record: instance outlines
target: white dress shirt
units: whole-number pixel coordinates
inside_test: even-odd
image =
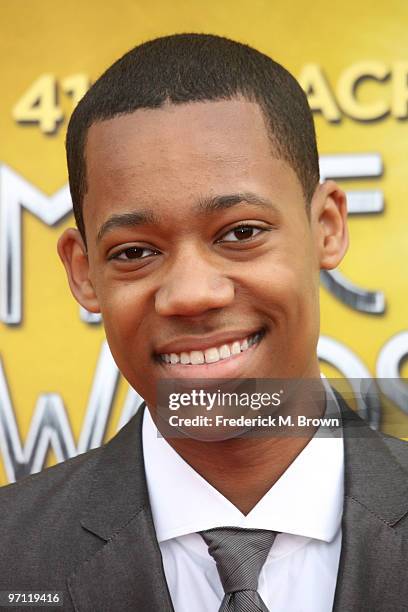
[[[279,532],[259,576],[258,591],[270,612],[331,612],[333,604],[341,547],[341,522],[344,492],[344,461],[342,437],[313,437],[285,472],[249,513],[245,515],[195,471],[162,437],[158,437],[156,428],[147,408],[143,423],[143,450],[148,490],[156,533],[163,560],[164,569],[175,612],[218,612],[224,593],[215,564],[203,539],[197,532],[216,527],[231,526],[272,530]],[[330,389],[326,384],[327,396],[338,405]]]

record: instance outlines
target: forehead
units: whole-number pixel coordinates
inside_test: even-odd
[[[189,165],[195,162],[202,164],[221,161],[234,162],[254,157],[255,152],[259,155],[271,155],[271,147],[263,115],[258,104],[236,99],[227,101],[196,102],[177,105],[167,103],[164,107],[157,109],[139,109],[131,113],[93,124],[89,129],[86,146],[87,169],[90,175],[101,164],[111,172],[125,172],[127,168],[141,166],[141,170],[146,170],[146,159],[157,168],[182,160],[194,153]]]
[[[158,109],[139,109],[135,112],[93,124],[89,129],[85,151],[88,189],[84,201],[85,224],[92,219],[92,225],[100,223],[110,214],[137,208],[139,202],[173,212],[189,202],[193,205],[197,198],[241,191],[273,190],[276,197],[288,189],[288,179],[301,194],[301,189],[294,171],[284,162],[277,159],[266,127],[264,116],[258,104],[240,99],[191,103],[178,105],[168,104]]]

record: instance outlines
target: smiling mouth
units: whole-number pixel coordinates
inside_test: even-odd
[[[189,365],[213,364],[230,358],[240,354],[246,351],[255,345],[259,343],[265,334],[265,329],[238,340],[229,343],[225,343],[221,345],[208,348],[202,351],[198,350],[185,351],[178,353],[163,353],[158,355],[157,359],[161,362],[171,366],[179,364],[188,366]]]

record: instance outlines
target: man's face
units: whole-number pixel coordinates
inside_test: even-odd
[[[275,158],[262,113],[257,104],[237,99],[230,101],[202,102],[167,106],[157,110],[144,109],[90,126],[86,146],[87,192],[83,201],[89,261],[89,275],[103,319],[110,348],[119,368],[132,386],[153,406],[157,381],[163,378],[284,378],[318,376],[316,349],[319,330],[318,282],[320,265],[314,224],[308,219],[301,185],[293,169],[285,162]]]

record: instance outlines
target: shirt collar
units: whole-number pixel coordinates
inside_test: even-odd
[[[231,526],[273,530],[317,539],[329,542],[333,539],[341,523],[344,491],[344,464],[343,441],[342,436],[321,437],[315,435],[278,480],[246,516],[192,468],[168,443],[163,437],[158,437],[157,430],[147,408],[144,415],[142,436],[144,460],[148,491],[157,538],[161,542],[176,537],[216,527]],[[336,399],[329,385],[323,378],[327,400],[340,412]]]

